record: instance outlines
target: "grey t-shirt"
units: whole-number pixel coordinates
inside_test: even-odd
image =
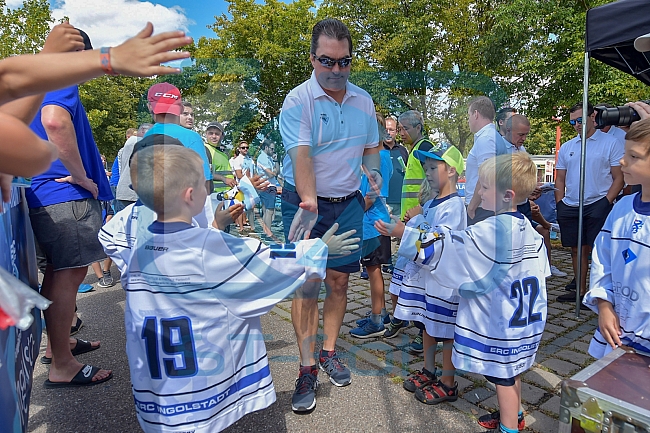
[[[138,197],[135,191],[131,187],[131,179],[129,161],[133,151],[135,143],[141,139],[135,136],[131,136],[125,143],[121,152],[121,157],[119,161],[120,176],[116,190],[116,200],[135,201],[139,198]]]

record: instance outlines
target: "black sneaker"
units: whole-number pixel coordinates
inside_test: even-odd
[[[576,291],[571,291],[573,292],[567,292],[566,294],[558,296],[556,299],[557,302],[571,303],[575,303],[576,299]],[[583,310],[589,310],[589,307],[585,306],[582,302],[584,298],[584,295],[580,297],[580,308]]]
[[[571,280],[571,282],[564,286],[566,291],[571,291],[575,292],[577,289],[577,285],[575,277]]]
[[[386,327],[386,331],[384,333],[384,338],[393,338],[397,336],[402,328],[406,327],[409,322],[393,318],[390,322]]]
[[[294,393],[292,397],[292,410],[295,412],[308,412],[315,408],[316,402],[316,391],[319,385],[319,382],[317,377],[318,369],[314,366],[301,366],[299,376],[296,380]]]
[[[477,422],[481,426],[488,429],[494,430],[499,428],[500,420],[500,413],[501,412],[497,411],[492,413],[484,415],[478,418]],[[525,422],[523,414],[518,416],[518,430],[521,431],[525,428]]]
[[[330,382],[336,386],[341,387],[349,385],[351,382],[351,375],[350,371],[340,360],[335,350],[329,352],[321,350],[319,358],[319,363],[320,369],[327,373],[329,376]]]

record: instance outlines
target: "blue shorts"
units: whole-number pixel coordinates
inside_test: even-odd
[[[535,221],[532,220],[532,212],[530,202],[529,200],[526,200],[526,202],[517,206],[517,210],[528,219],[534,229],[535,228],[540,224]]]
[[[505,378],[499,378],[491,376],[484,375],[485,379],[490,382],[496,385],[505,386],[509,387],[515,385],[515,377],[509,378],[503,379]]]
[[[275,209],[275,203],[277,192],[276,186],[269,186],[266,191],[260,191],[259,196],[261,200],[262,206],[266,209]]]
[[[336,233],[339,234],[353,229],[357,230],[354,237],[363,238],[363,219],[365,202],[361,193],[357,191],[355,195],[344,201],[334,203],[318,198],[318,216],[317,221],[310,234],[310,238],[320,238],[334,223],[338,223],[339,227]],[[288,239],[288,234],[294,217],[299,207],[301,200],[293,186],[285,183],[281,196],[281,205],[283,225],[285,239]],[[327,268],[346,273],[358,272],[360,268],[359,262],[361,258],[361,247],[344,257],[328,257]]]

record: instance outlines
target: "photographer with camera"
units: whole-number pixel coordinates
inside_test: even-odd
[[[577,277],[578,229],[580,190],[581,133],[582,123],[586,121],[586,168],[585,172],[581,269],[580,282],[581,298],[586,291],[586,280],[589,256],[593,243],[612,207],[613,202],[623,187],[624,183],[620,162],[624,152],[624,143],[613,136],[596,129],[596,117],[610,109],[595,111],[592,105],[588,104],[588,119],[582,119],[582,102],[570,108],[570,123],[578,133],[576,137],[564,143],[558,153],[558,161],[556,167],[556,189],[555,194],[558,223],[561,231],[562,245],[570,248],[574,273]],[[558,302],[575,302],[576,292],[572,291],[557,298]]]

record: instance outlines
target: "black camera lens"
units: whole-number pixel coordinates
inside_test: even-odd
[[[601,129],[610,126],[629,126],[634,122],[640,120],[638,113],[631,107],[627,106],[621,106],[609,108],[596,106],[594,108],[596,112],[595,120],[597,129]],[[647,101],[643,101],[641,102],[650,103]]]

